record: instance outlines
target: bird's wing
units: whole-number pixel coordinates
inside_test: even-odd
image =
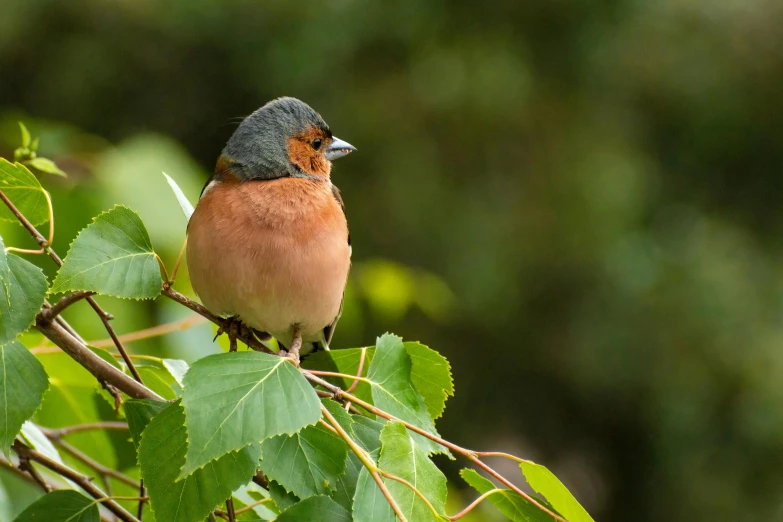
[[[323,333],[323,341],[324,347],[328,349],[335,331],[337,323],[341,315],[344,302],[344,294],[343,296],[338,313],[332,322],[332,323],[325,327]],[[339,204],[345,216],[345,206],[339,190],[335,185],[332,185],[332,195]],[[348,233],[347,240],[349,247],[351,244],[351,240],[350,231]]]

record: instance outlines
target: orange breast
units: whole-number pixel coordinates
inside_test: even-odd
[[[197,206],[188,227],[187,260],[193,286],[205,306],[214,313],[226,316],[237,315],[248,325],[271,334],[284,342],[290,339],[293,325],[300,324],[305,341],[318,341],[323,328],[332,322],[338,314],[350,264],[347,223],[342,209],[332,194],[330,181],[282,178],[277,180],[244,182],[222,181],[207,190]]]

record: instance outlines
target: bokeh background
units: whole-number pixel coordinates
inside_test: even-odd
[[[555,471],[597,519],[606,522],[783,520],[783,182],[783,3],[773,0],[617,0],[605,2],[462,2],[403,0],[392,2],[174,1],[4,0],[0,20],[0,154],[8,158],[18,143],[18,119],[41,137],[41,153],[56,160],[71,177],[43,179],[53,194],[57,229],[55,248],[63,255],[73,237],[97,213],[121,202],[141,212],[160,255],[171,265],[181,246],[186,222],[160,171],[168,172],[194,201],[238,119],[280,94],[300,97],[322,113],[336,134],[356,145],[359,151],[336,164],[332,177],[342,190],[352,231],[354,263],[345,312],[334,343],[339,347],[365,346],[386,330],[428,344],[451,359],[457,390],[438,426],[453,442],[481,449],[503,449],[543,463]],[[186,311],[166,302],[142,303],[104,299],[121,333],[183,318]],[[208,325],[130,346],[137,352],[193,359],[215,350]],[[89,338],[105,337],[95,316],[70,309],[67,318]],[[20,227],[1,225],[6,244],[33,246]],[[458,465],[441,461],[465,501],[476,495],[459,489]],[[473,520],[492,520],[487,510]],[[189,291],[185,273],[177,284]]]

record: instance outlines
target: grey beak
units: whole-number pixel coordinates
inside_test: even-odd
[[[327,160],[332,161],[347,155],[357,149],[347,142],[333,136],[332,141],[325,154]]]

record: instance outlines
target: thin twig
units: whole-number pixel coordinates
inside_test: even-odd
[[[488,491],[480,496],[464,509],[455,515],[446,518],[452,521],[456,521],[466,515],[487,498],[493,494],[503,491],[499,489],[493,489]]]
[[[95,294],[96,292],[79,290],[67,295],[66,295],[49,308],[44,308],[40,313],[43,319],[50,321],[61,314],[68,306],[80,300]]]
[[[386,486],[383,481],[378,470],[377,470],[372,473],[373,480],[374,479],[394,511],[397,516],[401,522],[407,522],[407,519],[404,515],[394,499]]]
[[[234,498],[230,497],[225,502],[226,506],[226,510],[229,522],[236,522],[236,515],[234,510],[233,499]]]
[[[414,492],[427,506],[433,514],[436,520],[441,516],[436,510],[429,500],[425,497],[423,493],[411,483],[403,478],[390,473],[386,472],[379,468],[378,471],[383,477],[399,482],[406,486]]]
[[[29,458],[25,456],[19,456],[19,469],[22,471],[27,473],[44,491],[48,493],[52,491],[51,487],[50,487],[38,472],[32,465]]]
[[[33,449],[29,448],[18,440],[15,440],[13,447],[14,451],[21,457],[25,457],[29,459],[37,462],[54,472],[59,474],[77,484],[86,492],[95,499],[100,501],[109,510],[124,522],[138,522],[138,520],[113,500],[109,499],[104,493],[91,482],[89,478]]]
[[[132,342],[164,335],[173,332],[185,330],[202,323],[206,322],[206,318],[196,314],[194,314],[184,319],[133,332],[117,336],[123,343]],[[96,348],[109,348],[115,345],[112,339],[99,339],[101,340],[89,341],[86,344]],[[131,353],[130,357],[134,358],[137,356]]]
[[[186,250],[187,244],[187,237],[186,237],[181,248],[172,271],[170,279],[168,282],[171,285],[173,285],[175,281],[182,259]]]
[[[49,428],[39,427],[46,436],[51,439],[56,439],[76,433],[87,431],[100,430],[129,430],[127,422],[103,421],[102,422],[88,423],[53,429]]]
[[[56,488],[47,483],[46,486],[42,485],[27,473],[21,470],[11,462],[1,457],[0,458],[0,468],[7,469],[5,470],[12,472],[16,476],[24,480],[29,483],[34,484],[42,488],[46,493]]]
[[[137,513],[137,517],[140,522],[143,520],[144,502],[140,500],[138,504]],[[146,489],[144,486],[144,482],[142,478],[139,483],[139,497],[146,497]]]
[[[96,471],[100,475],[114,478],[130,486],[140,489],[140,483],[124,474],[106,466],[96,461],[81,451],[70,444],[60,439],[54,438],[53,442],[75,458]]]
[[[369,379],[358,376],[336,372],[315,370],[307,370],[310,374],[319,376],[324,377],[332,377],[341,378],[349,380],[353,379],[356,382],[370,382]],[[346,389],[346,393],[349,393]]]

